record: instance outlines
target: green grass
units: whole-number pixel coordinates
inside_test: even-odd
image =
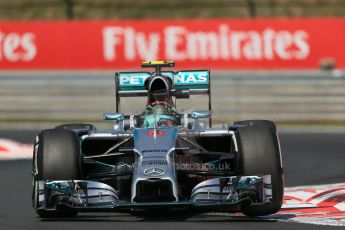
[[[345,0],[172,0],[167,1],[157,0],[74,0],[73,12],[76,19],[107,19],[130,18],[142,19],[143,18],[169,18],[173,19],[178,18],[215,18],[230,17],[243,18],[250,17],[249,1],[253,3],[255,13],[257,17],[309,17],[332,16],[345,16]],[[65,0],[0,0],[0,20],[25,20],[66,19],[67,5]]]

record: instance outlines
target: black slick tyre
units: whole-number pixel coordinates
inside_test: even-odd
[[[59,129],[51,129],[49,130],[43,130],[36,138],[33,157],[33,196],[32,194],[33,205],[38,215],[43,218],[72,217],[77,216],[77,211],[70,208],[62,208],[54,210],[46,210],[38,209],[38,181],[53,180],[76,180],[81,178],[81,161],[80,144],[79,139],[75,133],[69,130]]]
[[[77,133],[78,136],[83,136],[81,135],[89,134],[91,132],[96,132],[96,128],[95,126],[90,124],[77,123],[74,123],[70,124],[62,124],[55,127],[55,129],[61,129],[70,130],[76,133]]]
[[[254,203],[241,206],[241,211],[248,216],[261,216],[273,214],[280,210],[282,205],[284,188],[283,171],[279,142],[277,134],[271,125],[252,125],[252,126],[239,127],[235,133],[240,156],[241,167],[242,175],[246,176],[255,175],[271,175],[272,191],[272,199],[268,200],[263,203]]]
[[[235,125],[239,125],[256,126],[267,126],[271,127],[274,131],[275,133],[276,131],[276,126],[274,122],[269,120],[246,120],[242,121],[238,121],[234,122]]]

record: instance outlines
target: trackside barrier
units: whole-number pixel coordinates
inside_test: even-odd
[[[213,19],[187,20],[121,20],[99,21],[39,21],[19,22],[0,21],[0,70],[39,70],[126,69],[138,66],[141,60],[172,60],[176,61],[178,68],[229,69],[317,69],[321,61],[326,58],[333,59],[338,67],[345,68],[345,18],[315,18],[311,19]]]

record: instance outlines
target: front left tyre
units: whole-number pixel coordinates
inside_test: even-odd
[[[241,210],[246,216],[263,216],[272,214],[278,212],[282,206],[284,189],[284,182],[282,161],[278,136],[273,123],[259,121],[255,124],[238,128],[235,133],[238,147],[241,159],[241,167],[242,175],[246,176],[255,175],[271,175],[271,180],[272,198],[262,203],[255,203],[248,205],[242,205]]]
[[[62,207],[52,210],[39,209],[39,193],[38,188],[39,181],[54,180],[76,180],[81,178],[81,152],[79,139],[75,133],[66,129],[52,129],[48,130],[43,130],[36,138],[34,147],[32,172],[33,176],[33,183],[32,200],[33,206],[40,217],[45,218],[72,217],[77,216],[77,210],[66,207]]]

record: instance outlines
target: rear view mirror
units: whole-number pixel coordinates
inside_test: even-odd
[[[112,120],[116,121],[120,122],[118,121],[123,121],[124,119],[124,114],[122,113],[105,113],[104,116],[104,120]]]
[[[212,114],[212,112],[208,110],[204,110],[206,111],[194,111],[191,113],[191,117],[195,119],[204,118],[210,118]]]
[[[123,132],[124,130],[124,114],[122,113],[105,113],[104,116],[104,120],[108,120],[115,121],[113,125],[113,132]]]

